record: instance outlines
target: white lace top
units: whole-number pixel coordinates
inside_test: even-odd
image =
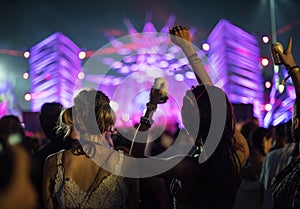
[[[97,186],[95,190],[91,192],[86,192],[81,190],[81,189],[75,181],[67,177],[64,177],[64,168],[62,164],[62,156],[63,152],[61,150],[57,155],[57,160],[58,172],[56,175],[55,181],[53,198],[57,201],[57,207],[67,209],[80,209],[126,209],[126,199],[129,193],[126,185],[123,179],[123,177],[111,174],[104,178],[101,183]],[[123,160],[123,154],[121,152],[119,162],[116,166],[116,169],[119,170]]]

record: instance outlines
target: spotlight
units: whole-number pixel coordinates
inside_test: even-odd
[[[285,86],[281,84],[278,86],[278,89],[279,93],[283,93],[283,92],[285,88]]]
[[[202,45],[202,49],[205,51],[209,51],[210,47],[211,46],[207,43],[203,43]]]
[[[26,93],[24,96],[24,100],[27,101],[31,101],[32,97],[33,96],[29,93]]]
[[[261,62],[262,66],[266,67],[267,66],[269,65],[269,59],[265,57],[263,57],[262,59],[261,57]]]
[[[84,51],[80,51],[82,52],[79,52],[78,56],[81,60],[86,58],[86,52]]]
[[[268,90],[270,88],[272,84],[271,83],[270,81],[267,81],[265,82],[265,86]]]
[[[28,59],[30,56],[30,52],[29,51],[25,51],[23,54],[24,58]]]
[[[85,73],[84,72],[81,72],[78,74],[78,78],[81,80],[85,78]]]
[[[262,38],[263,43],[267,44],[268,42],[269,44],[270,39],[267,35],[263,35]]]
[[[23,77],[26,81],[29,77],[29,73],[27,72],[26,72],[24,74],[23,72]]]
[[[267,111],[270,111],[272,109],[272,105],[270,104],[265,104],[264,108],[266,112]]]

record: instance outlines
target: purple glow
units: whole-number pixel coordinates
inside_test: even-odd
[[[19,117],[22,122],[22,112],[19,106],[18,100],[13,87],[9,81],[7,81],[1,80],[0,85],[0,96],[1,100],[0,105],[0,118],[5,115],[11,114]]]
[[[148,22],[144,25],[143,32],[157,32],[157,31],[154,26],[152,22]]]
[[[170,45],[169,34],[150,33],[157,31],[149,19],[143,28],[143,33],[139,33],[127,18],[124,22],[128,29],[130,35],[127,39],[123,37],[119,39],[110,39],[114,42],[110,44],[109,49],[99,60],[111,70],[112,75],[104,75],[100,73],[89,74],[86,71],[85,81],[96,84],[98,88],[108,94],[109,98],[121,105],[117,111],[116,125],[120,126],[134,123],[138,121],[145,107],[145,101],[147,101],[149,96],[149,90],[153,84],[154,78],[161,76],[165,77],[169,84],[169,94],[170,98],[167,104],[161,105],[161,111],[166,115],[161,120],[175,120],[181,124],[180,111],[182,104],[182,99],[187,89],[197,84],[195,76],[191,70],[187,60],[177,46]],[[208,43],[212,43],[209,53],[207,58],[201,49],[197,52],[214,83],[218,86],[224,88],[232,102],[249,104],[247,103],[253,103],[255,116],[262,115],[263,93],[261,77],[259,66],[259,50],[255,37],[232,25],[227,21],[220,21],[211,34]],[[173,15],[161,31],[168,33],[168,27],[172,25],[176,21]],[[131,51],[124,53],[119,52],[124,48],[129,47]],[[145,97],[138,94],[142,92],[146,92]],[[195,28],[191,28],[191,34],[195,32]],[[126,117],[122,118],[123,113],[129,114]]]
[[[258,118],[261,124],[264,114],[260,108],[264,101],[262,83],[262,76],[258,65],[260,56],[259,51],[258,43],[255,36],[242,30],[236,26],[232,25],[228,20],[221,20],[215,27],[208,38],[208,43],[210,43],[210,50],[208,54],[210,62],[216,70],[215,69],[216,74],[212,74],[211,76],[213,83],[217,84],[225,90],[231,102],[236,103],[253,104],[254,108],[254,116]],[[253,101],[257,101],[254,104]]]
[[[39,112],[42,105],[46,102],[60,102],[64,107],[68,107],[72,105],[73,95],[75,88],[75,84],[78,75],[81,70],[81,61],[78,55],[81,51],[70,39],[61,33],[58,32],[50,36],[31,48],[31,55],[29,59],[30,66],[31,92],[32,97],[31,106],[32,111]]]

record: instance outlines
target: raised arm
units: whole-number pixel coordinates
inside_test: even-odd
[[[144,153],[148,135],[148,131],[150,128],[153,122],[152,117],[157,108],[157,105],[162,102],[160,102],[161,96],[162,98],[163,93],[161,89],[156,89],[152,88],[150,93],[150,97],[149,101],[146,105],[147,109],[143,117],[141,117],[140,123],[137,128],[136,133],[134,138],[144,142],[145,143],[140,143],[135,140],[133,141],[130,149],[129,154],[134,156],[135,157],[144,157],[146,153]]]
[[[180,47],[185,54],[195,74],[199,84],[203,83],[205,85],[213,85],[213,84],[206,71],[201,61],[195,51],[191,42],[190,32],[189,31],[186,27],[182,26],[176,26],[174,27],[169,29],[170,33],[170,38],[172,42]]]
[[[295,89],[297,99],[296,102],[300,99],[300,72],[299,68],[296,64],[292,53],[292,39],[290,36],[286,49],[282,52],[279,50],[277,50],[277,52],[281,58],[283,63],[287,69],[290,76],[291,76]]]

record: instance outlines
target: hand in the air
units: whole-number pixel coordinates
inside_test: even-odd
[[[172,28],[169,28],[170,35],[170,40],[175,44],[182,48],[190,47],[192,46],[190,33],[188,29],[186,27],[182,26],[176,26]]]
[[[276,50],[277,54],[278,53],[287,69],[289,69],[294,66],[296,65],[294,59],[292,52],[292,39],[290,36],[286,49],[285,48],[284,52],[279,51],[281,50]]]
[[[167,97],[165,100],[162,100],[163,95],[163,91],[160,89],[151,88],[150,97],[150,103],[155,105],[164,103],[167,101]]]

